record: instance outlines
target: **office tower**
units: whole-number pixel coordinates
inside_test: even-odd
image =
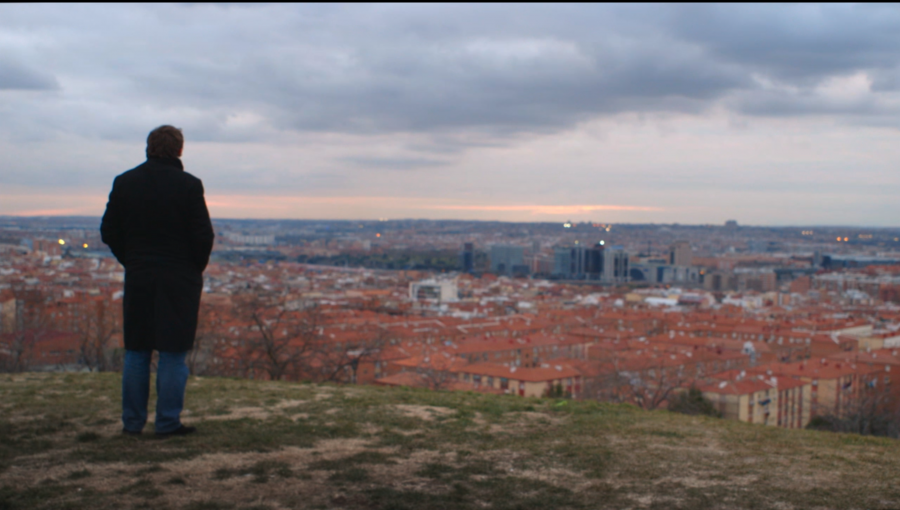
[[[498,275],[520,275],[523,273],[528,274],[528,268],[524,263],[524,248],[520,246],[508,245],[492,245],[490,252],[490,264],[491,272]]]
[[[670,248],[669,257],[669,264],[676,266],[692,266],[692,251],[688,241],[680,240],[675,242],[674,242]]]
[[[577,279],[581,279],[585,278],[587,273],[588,250],[585,246],[577,245],[571,248],[572,257],[571,276]]]
[[[588,279],[597,280],[601,279],[603,273],[604,263],[604,256],[605,248],[603,242],[598,242],[588,250],[587,256],[586,271]]]
[[[612,283],[621,283],[629,281],[629,260],[628,255],[622,246],[610,246],[604,251],[603,262],[603,271],[601,279],[605,282]]]
[[[600,243],[590,247],[579,245],[568,247],[558,247],[554,249],[554,259],[553,274],[559,276],[571,279],[586,279],[601,280],[604,268],[604,246]]]
[[[565,247],[554,248],[554,258],[553,275],[568,278],[572,272],[572,252],[571,248]]]
[[[462,272],[467,273],[472,273],[474,269],[474,244],[470,242],[468,243],[464,243],[463,248],[460,254],[460,268]]]

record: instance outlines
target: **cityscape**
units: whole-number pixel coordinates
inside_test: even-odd
[[[531,3],[249,3],[0,3],[0,505],[0,510],[732,510],[895,510],[900,507],[900,87],[900,8],[897,4]]]
[[[214,220],[217,241],[205,277],[197,342],[190,356],[191,373],[256,379],[311,380],[544,397],[548,396],[630,403],[646,409],[670,408],[689,388],[699,390],[723,418],[785,428],[805,428],[816,420],[832,420],[875,409],[886,416],[896,412],[900,391],[891,374],[900,364],[900,229],[866,229],[843,227],[751,227],[730,219],[719,225],[564,223],[560,224],[419,220],[339,221]],[[0,360],[5,371],[102,371],[120,368],[124,270],[99,239],[98,218],[4,218],[0,224],[0,340]]]

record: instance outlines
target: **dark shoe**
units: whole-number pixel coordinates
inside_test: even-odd
[[[180,425],[180,427],[172,431],[161,433],[156,431],[156,436],[159,438],[164,438],[176,436],[183,436],[191,434],[197,431],[196,427]]]
[[[142,431],[139,430],[135,431],[130,430],[126,429],[123,428],[122,433],[122,435],[131,436],[138,436],[142,435]]]

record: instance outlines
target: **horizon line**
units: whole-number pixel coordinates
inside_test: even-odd
[[[369,219],[358,218],[354,219],[293,218],[235,218],[211,217],[211,221],[293,221],[316,222],[368,222],[381,223],[407,221],[454,222],[525,224],[559,225],[561,222],[545,221],[517,221],[482,219],[457,219],[401,218]],[[894,226],[842,225],[811,225],[793,224],[787,225],[767,224],[744,224],[738,223],[737,228],[838,228],[883,229],[900,229],[900,225]],[[718,227],[725,228],[724,222],[718,224],[708,223],[683,223],[679,222],[667,223],[645,222],[615,222],[605,223],[599,222],[604,225],[650,225],[684,227]],[[70,215],[22,215],[0,214],[0,219],[26,219],[77,218],[102,220],[102,216]],[[575,226],[590,222],[584,221],[566,222],[561,223],[571,223]]]

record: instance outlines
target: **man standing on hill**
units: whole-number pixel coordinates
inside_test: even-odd
[[[184,138],[180,129],[165,124],[148,135],[146,151],[147,161],[115,178],[101,226],[102,239],[125,268],[125,280],[123,306],[125,355],[122,386],[123,434],[139,435],[147,421],[151,358],[154,350],[158,351],[156,435],[162,437],[186,435],[196,431],[195,427],[184,426],[180,420],[188,374],[185,358],[195,339],[203,281],[202,274],[208,263],[214,238],[201,180],[184,171],[181,160]]]

